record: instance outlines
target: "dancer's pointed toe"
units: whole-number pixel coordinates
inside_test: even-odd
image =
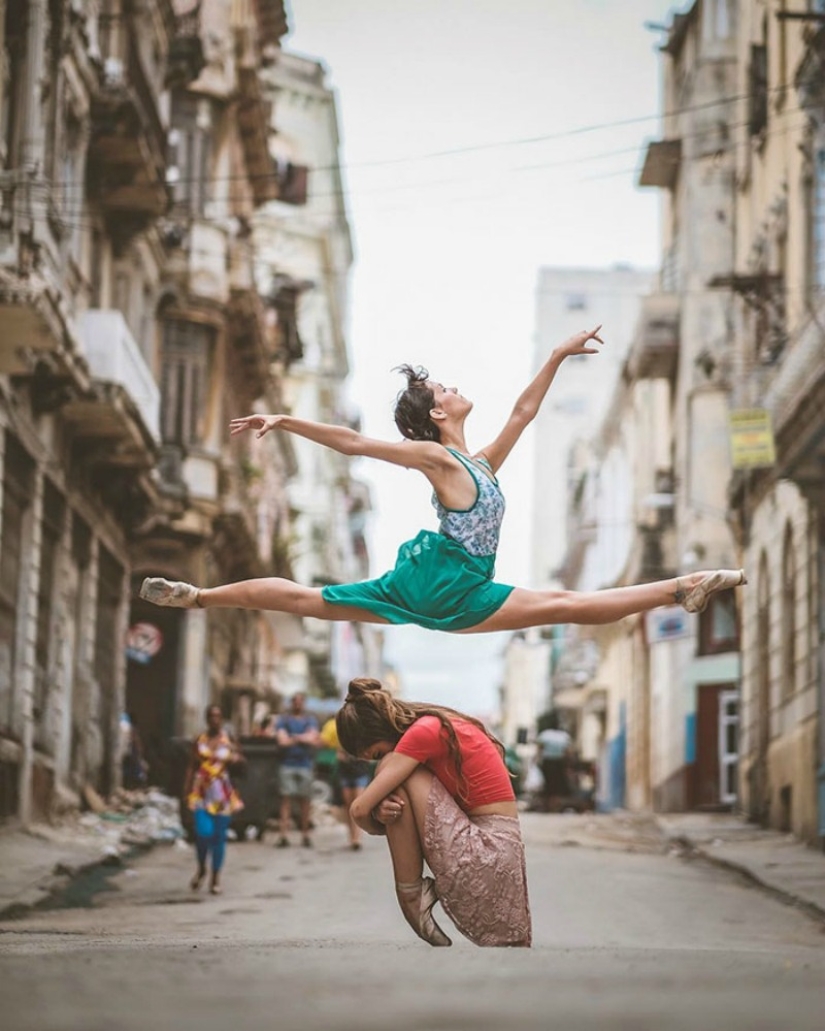
[[[199,590],[193,585],[183,582],[171,582],[159,577],[147,577],[143,582],[138,595],[153,604],[164,607],[193,608],[198,606]]]
[[[712,594],[724,590],[747,584],[747,578],[744,569],[728,570],[723,569],[710,572],[704,575],[700,581],[690,588],[686,590],[679,587],[677,594],[677,600],[687,612],[698,613],[704,611]]]

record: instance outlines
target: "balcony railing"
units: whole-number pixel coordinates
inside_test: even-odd
[[[95,403],[77,406],[75,422],[86,422],[79,409],[88,410],[89,418],[83,435],[102,436],[119,436],[119,424],[128,419],[128,402],[118,396],[121,391],[133,405],[152,443],[156,444],[159,440],[160,395],[158,387],[120,311],[116,310],[89,310],[82,316],[80,326],[83,348],[93,378],[100,386],[119,388],[113,391],[104,389]],[[113,410],[108,417],[100,412],[101,401]]]
[[[137,37],[130,22],[124,21],[113,41],[113,50],[124,56],[113,56],[105,58],[103,80],[92,105],[92,131],[89,154],[92,189],[105,210],[146,220],[161,216],[169,206],[169,193],[165,178],[166,131],[159,112],[159,97],[144,68]]]
[[[677,294],[653,293],[643,299],[636,337],[628,359],[629,371],[634,379],[672,378],[675,374],[678,362],[680,331],[680,298]]]

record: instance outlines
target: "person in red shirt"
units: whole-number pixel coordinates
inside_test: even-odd
[[[524,852],[512,781],[504,763],[502,746],[478,720],[449,708],[395,699],[376,679],[358,678],[351,681],[346,699],[335,719],[341,748],[354,757],[380,761],[373,780],[351,806],[350,815],[366,833],[387,836],[395,878],[396,895],[406,920],[421,938],[436,947],[453,944],[436,922],[431,911],[438,901],[460,932],[479,946],[531,946],[531,925]],[[424,876],[424,861],[434,876]]]

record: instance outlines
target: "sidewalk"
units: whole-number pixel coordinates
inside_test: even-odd
[[[792,835],[764,829],[731,814],[678,813],[674,814],[657,814],[656,819],[663,834],[674,844],[687,849],[718,865],[737,871],[786,902],[801,906],[821,919],[825,919],[825,854],[802,843]]]
[[[155,791],[150,791],[138,797],[137,793],[99,813],[72,814],[56,824],[35,824],[28,828],[12,827],[0,829],[0,921],[16,918],[43,902],[86,870],[102,865],[121,865],[124,859],[139,849],[151,848],[155,843],[173,841],[182,835],[177,813],[177,802]]]

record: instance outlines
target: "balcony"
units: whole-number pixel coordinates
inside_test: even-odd
[[[196,80],[205,65],[205,58],[201,32],[201,2],[199,1],[188,10],[175,15],[175,33],[170,43],[165,80],[166,88],[177,88],[184,87]]]
[[[231,242],[229,250],[229,272],[230,300],[227,309],[230,343],[232,347],[233,367],[243,381],[243,389],[252,401],[264,393],[269,377],[269,364],[267,344],[266,312],[254,284],[253,252],[250,240],[242,239]]]
[[[49,369],[50,375],[74,384],[80,391],[88,389],[90,381],[81,353],[82,349],[71,322],[55,290],[38,274],[20,275],[8,268],[0,268],[0,322],[3,328],[0,338],[0,374],[29,375],[39,365],[42,370]]]
[[[166,129],[160,117],[157,92],[145,70],[136,33],[130,22],[126,20],[113,41],[113,48],[123,55],[106,57],[102,84],[92,103],[92,127],[89,151],[89,175],[92,192],[108,215],[118,215],[117,227],[138,231],[167,211],[170,200],[166,179]]]
[[[799,94],[800,106],[818,118],[825,107],[825,13],[816,23],[806,26],[804,32],[806,48],[795,77],[795,84]]]
[[[639,177],[639,185],[645,187],[655,187],[673,189],[677,181],[681,162],[682,148],[682,142],[679,138],[670,140],[652,141],[648,144],[645,154],[643,167]]]
[[[237,121],[244,155],[244,159],[255,205],[259,206],[278,197],[275,166],[269,150],[269,133],[270,105],[262,93],[257,64],[249,66],[240,66],[238,70],[238,84]]]
[[[93,464],[125,468],[148,468],[154,465],[158,447],[160,398],[158,388],[121,313],[116,310],[92,310],[82,316],[80,327],[84,353],[93,379],[91,392],[84,397],[70,401],[61,409],[67,423],[73,428],[76,438],[83,441]]]
[[[633,379],[672,379],[675,375],[678,362],[680,331],[680,299],[677,294],[655,293],[643,298],[636,336],[628,360],[628,369]]]
[[[280,40],[289,30],[286,8],[283,0],[254,0],[254,6],[258,24],[258,31],[260,40],[263,46],[272,45],[277,46]]]
[[[166,269],[167,275],[177,283],[182,291],[189,299],[207,301],[222,305],[229,301],[230,289],[228,270],[228,245],[226,231],[218,226],[195,218],[188,227],[182,245],[169,252]]]

